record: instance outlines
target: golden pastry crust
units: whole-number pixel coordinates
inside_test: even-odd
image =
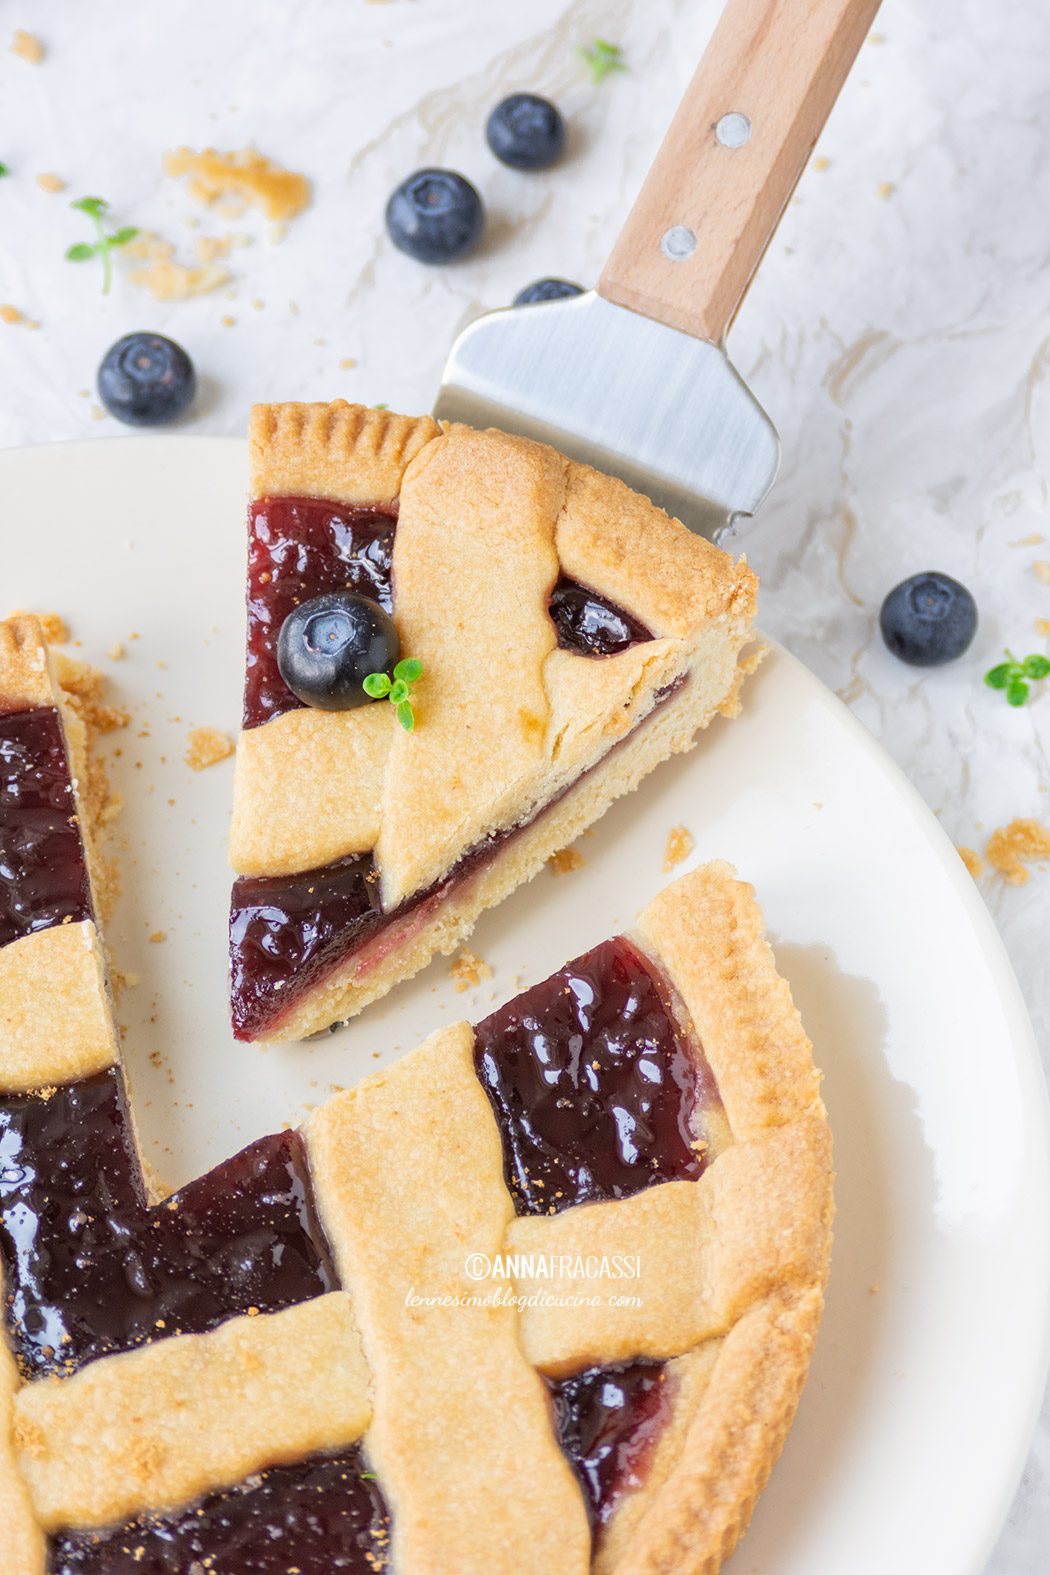
[[[319,1451],[343,1447],[362,1436],[371,1415],[368,1374],[348,1296],[333,1291],[277,1313],[233,1318],[209,1333],[175,1336],[127,1353],[97,1360],[67,1379],[35,1381],[22,1386],[14,1399],[14,1432],[19,1466],[41,1525],[49,1531],[68,1525],[87,1528],[116,1524],[144,1510],[174,1508],[239,1481],[265,1466],[294,1462]]]
[[[345,713],[314,712],[310,724],[279,717],[244,734],[236,782],[231,861],[240,874],[306,872],[354,852],[374,851],[386,911],[439,881],[461,856],[496,832],[527,823],[637,726],[676,681],[704,672],[708,709],[696,725],[735,710],[757,587],[752,572],[614,479],[566,459],[549,447],[493,430],[482,432],[340,405],[258,407],[252,421],[253,486],[257,494],[308,492],[359,503],[399,500],[393,567],[397,618],[403,651],[424,661],[424,677],[415,696],[416,728],[411,735],[388,725],[355,754],[349,739],[365,728],[369,707]],[[652,631],[653,639],[599,660],[559,648],[547,603],[562,574],[625,607]],[[331,1006],[344,1017],[383,991],[375,972],[366,992],[356,988],[360,958],[324,979],[264,1037],[285,1038],[332,1023]],[[404,971],[383,969],[384,991],[430,956],[416,930]],[[289,757],[293,739],[304,747],[297,763]]]
[[[499,1254],[514,1210],[503,1176],[502,1145],[485,1092],[473,1070],[473,1030],[461,1022],[440,1031],[397,1065],[334,1100],[311,1118],[307,1131],[315,1187],[343,1281],[352,1287],[373,1385],[375,1413],[368,1437],[369,1453],[392,1511],[392,1566],[402,1570],[499,1571],[511,1554],[515,1575],[585,1574],[590,1562],[590,1534],[582,1498],[551,1426],[548,1396],[520,1344],[514,1307],[462,1305],[479,1287],[467,1274],[467,1253]]]
[[[0,623],[0,713],[56,704],[53,679],[49,668],[46,643],[39,620],[32,615],[22,614]]]
[[[252,495],[257,498],[279,495],[324,497],[346,504],[388,504],[397,499],[408,463],[441,431],[431,418],[411,418],[337,401],[330,403],[290,403],[254,406],[249,425],[250,472]]]
[[[0,1092],[22,1092],[85,1078],[116,1063],[117,1049],[105,984],[101,946],[94,922],[86,920],[79,923],[56,926],[24,936],[0,948]]]

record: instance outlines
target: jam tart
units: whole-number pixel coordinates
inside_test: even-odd
[[[337,403],[261,405],[252,413],[245,690],[232,819],[231,990],[234,1033],[242,1039],[301,1039],[344,1020],[462,940],[483,910],[503,900],[670,754],[688,749],[716,713],[735,714],[757,586],[752,571],[615,480],[525,439]],[[377,703],[336,710],[301,701],[282,676],[279,643],[285,621],[314,599],[348,593],[369,599],[394,619],[402,654],[422,675],[406,708]]]
[[[821,1313],[832,1217],[830,1138],[809,1043],[766,941],[754,894],[722,863],[693,869],[649,903],[631,933],[606,941],[478,1022],[447,1025],[401,1061],[314,1110],[303,1127],[266,1137],[168,1197],[151,1190],[139,1158],[108,997],[93,894],[90,816],[79,799],[84,743],[53,679],[38,624],[25,618],[0,626],[0,1561],[4,1575],[176,1575],[207,1571],[254,1575],[462,1571],[465,1575],[714,1574],[743,1530],[793,1419]]]

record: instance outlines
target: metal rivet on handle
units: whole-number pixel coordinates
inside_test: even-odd
[[[738,112],[731,112],[722,116],[718,121],[715,128],[716,138],[720,144],[730,149],[736,149],[744,145],[750,138],[752,129],[750,120],[745,114]]]
[[[695,233],[685,225],[677,225],[668,229],[661,238],[660,249],[664,256],[672,261],[682,261],[687,259],[696,251],[697,239]]]

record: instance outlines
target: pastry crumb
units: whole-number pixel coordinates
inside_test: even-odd
[[[108,648],[107,655],[110,660],[115,661],[122,659],[125,654],[125,647],[123,642],[117,641]]]
[[[178,301],[190,299],[210,292],[229,281],[229,270],[217,263],[184,264],[177,261],[175,245],[154,232],[144,232],[124,249],[127,257],[141,265],[133,268],[128,276],[135,287],[144,289],[157,301]]]
[[[890,199],[894,194],[896,190],[895,182],[883,181],[878,184],[875,191],[875,195],[879,200],[886,201]]]
[[[1024,537],[1007,542],[1009,547],[1016,548],[1034,546],[1042,544],[1044,540],[1044,535],[1036,530]]]
[[[230,154],[207,148],[199,152],[183,147],[166,154],[164,158],[164,173],[174,177],[188,176],[188,192],[194,199],[206,205],[231,197],[260,205],[269,219],[276,221],[288,220],[303,210],[310,200],[310,184],[304,176],[284,169],[250,147]]]
[[[830,159],[824,155],[819,155],[813,158],[811,167],[817,172],[825,172],[830,166]]]
[[[547,863],[553,874],[557,876],[573,872],[584,866],[585,862],[584,856],[574,847],[569,847],[557,851],[548,858]]]
[[[158,930],[151,933],[148,938],[151,944],[159,944],[167,940],[166,932],[162,930]]]
[[[352,357],[345,357],[340,360],[339,365],[339,370],[349,370],[354,368],[358,365],[356,359]]]
[[[1017,885],[1025,884],[1030,879],[1030,871],[1025,867],[1026,861],[1040,861],[1050,859],[1050,831],[1037,820],[1029,818],[1017,818],[1004,827],[996,830],[989,839],[985,852],[989,864],[1005,877],[1007,882]]]
[[[1043,584],[1050,585],[1050,562],[1043,560],[1037,560],[1032,565],[1033,571],[1037,579]]]
[[[232,249],[252,245],[252,237],[243,233],[230,232],[217,236],[200,236],[196,244],[197,259],[204,264],[214,263],[228,256]]]
[[[188,745],[185,756],[185,762],[194,771],[201,771],[229,757],[234,753],[235,747],[228,735],[213,727],[202,727],[191,730],[188,736]]]
[[[482,980],[491,978],[493,971],[490,965],[465,946],[460,948],[449,964],[449,971],[457,993],[461,993],[472,987],[479,985]]]
[[[1040,618],[1035,619],[1034,623],[1035,631],[1040,635],[1044,637],[1050,637],[1050,619]]]
[[[36,183],[39,189],[50,194],[58,194],[66,189],[66,182],[54,172],[41,172],[36,177]]]
[[[982,875],[984,866],[982,858],[973,848],[963,845],[958,845],[957,851],[962,861],[972,878],[976,880]]]
[[[662,868],[664,872],[668,872],[687,858],[695,846],[695,840],[691,832],[683,825],[677,825],[668,832]]]
[[[90,407],[90,415],[92,420],[99,421],[106,419],[106,412],[99,403],[93,402]]]
[[[236,319],[234,316],[227,314],[220,319],[221,326],[231,328],[236,325]]]
[[[10,47],[10,52],[29,63],[34,64],[40,64],[45,59],[46,49],[42,41],[36,36],[23,29],[16,29],[14,33]]]
[[[24,324],[26,320],[24,314],[20,309],[9,303],[0,304],[0,321],[10,325]]]

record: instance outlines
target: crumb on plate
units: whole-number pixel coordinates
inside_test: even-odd
[[[66,182],[59,176],[52,172],[41,172],[36,177],[36,183],[39,189],[49,194],[58,194],[66,189]]]
[[[585,862],[584,856],[574,847],[569,847],[557,851],[550,856],[547,861],[549,867],[554,875],[558,876],[572,872],[584,866]]]
[[[961,845],[956,848],[962,861],[972,878],[976,880],[980,877],[983,871],[983,861],[979,853],[969,846]]]
[[[157,944],[164,942],[166,939],[166,932],[162,930],[158,930],[151,933],[148,938],[150,943]]]
[[[146,231],[124,248],[125,256],[140,265],[131,269],[129,279],[134,286],[144,289],[157,301],[178,301],[190,299],[211,292],[229,281],[229,270],[217,263],[183,264],[176,259],[174,244],[155,233]]]
[[[469,988],[478,986],[481,980],[491,978],[493,971],[491,966],[463,945],[449,963],[449,972],[457,992],[461,993]]]
[[[1007,544],[1013,548],[1026,547],[1040,545],[1044,540],[1044,535],[1036,530],[1026,536],[1011,541]]]
[[[1037,560],[1032,565],[1033,571],[1036,577],[1041,583],[1050,585],[1050,562],[1043,560]]]
[[[684,825],[677,825],[668,832],[662,868],[664,872],[668,872],[687,858],[694,848],[695,842],[693,835]]]
[[[24,314],[20,309],[9,303],[0,304],[0,321],[10,325],[24,324],[26,320]]]
[[[14,33],[10,47],[10,52],[29,63],[34,64],[39,64],[45,59],[46,49],[42,41],[36,36],[23,29],[16,29]]]
[[[188,176],[188,193],[198,201],[208,206],[220,199],[231,197],[259,203],[270,220],[280,221],[292,218],[306,207],[310,199],[310,184],[304,176],[282,168],[252,148],[226,153],[211,148],[199,152],[183,147],[164,155],[164,172],[172,177]]]
[[[990,864],[1011,884],[1022,885],[1030,879],[1030,873],[1024,862],[1050,859],[1050,831],[1037,820],[1029,818],[1018,818],[992,833],[986,847],[986,856]]]
[[[879,200],[886,201],[890,199],[894,194],[896,190],[895,182],[883,181],[878,184],[875,191],[875,195]]]
[[[195,771],[201,771],[231,756],[235,749],[234,744],[226,734],[212,727],[202,727],[191,730],[188,736],[188,745],[185,757],[186,764]]]

